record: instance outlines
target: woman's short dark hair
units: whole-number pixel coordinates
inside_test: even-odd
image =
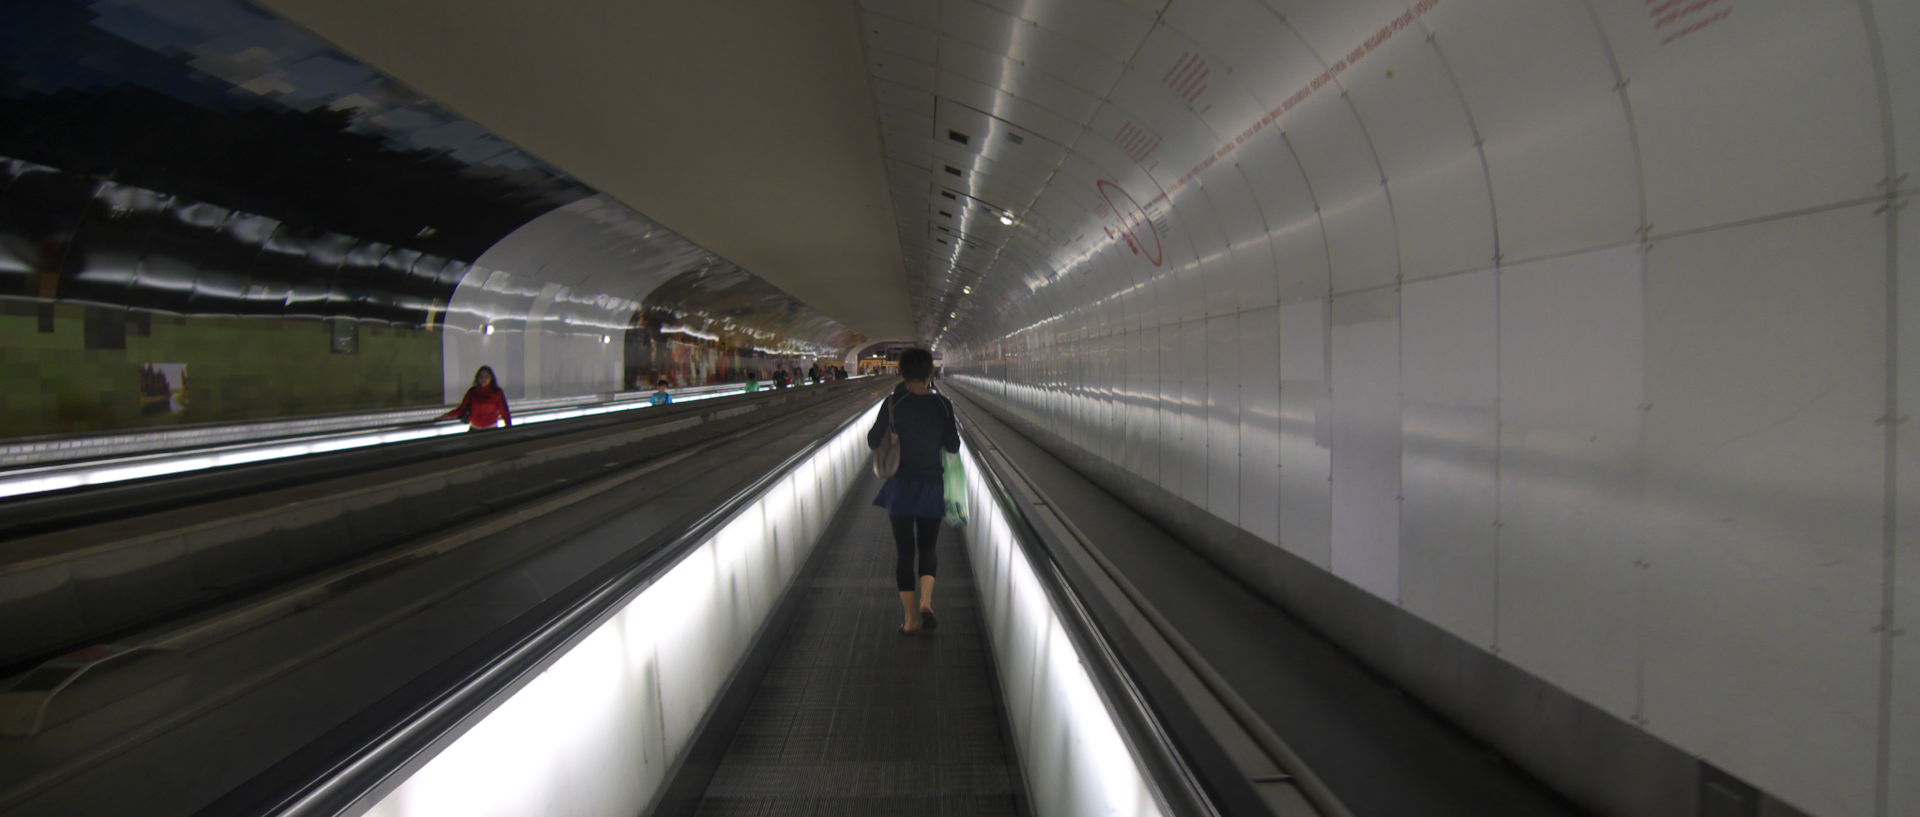
[[[911,348],[902,352],[899,357],[898,368],[901,378],[909,380],[924,380],[932,377],[934,365],[932,353],[926,349],[916,348]]]

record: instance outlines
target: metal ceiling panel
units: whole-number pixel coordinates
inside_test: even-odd
[[[869,69],[875,77],[929,93],[935,89],[937,68],[933,65],[911,56],[892,54],[875,53],[869,55]]]
[[[1154,15],[1105,0],[1047,0],[1038,3],[1027,0],[978,0],[981,4],[1037,24],[1044,29],[1057,32],[1118,62],[1126,62],[1146,32],[1154,23]]]
[[[1004,56],[949,37],[941,40],[938,58],[939,70],[952,72],[985,85],[991,86],[1051,111],[1069,120],[1078,120],[1090,115],[1100,102],[1098,96],[1040,71],[1011,60]]]
[[[870,13],[885,15],[926,29],[937,29],[939,25],[939,0],[861,0],[861,6]]]
[[[1022,63],[1097,95],[1102,95],[1123,66],[1119,58],[1109,57],[1034,23],[996,11],[968,0],[944,0],[942,8],[942,33]]]
[[[1071,145],[1081,131],[1079,123],[1027,101],[953,73],[942,72],[939,77],[939,96],[979,110],[990,112],[996,117],[1018,122],[1027,130],[1062,145]]]
[[[869,13],[862,15],[863,37],[871,54],[875,56],[888,55],[899,55],[912,58],[934,52],[939,34],[936,29],[918,27],[896,18]]]
[[[1066,154],[1066,147],[1000,119],[953,101],[943,101],[937,108],[935,137],[948,138],[948,131],[957,131],[969,137],[966,147],[1000,164],[1050,172]]]
[[[890,112],[883,109],[887,107],[899,108],[927,118],[933,116],[935,108],[933,95],[921,90],[879,79],[873,79],[874,97],[881,109],[877,111],[882,122],[889,122]]]

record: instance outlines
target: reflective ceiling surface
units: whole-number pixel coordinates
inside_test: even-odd
[[[868,337],[907,337],[913,330],[860,40],[856,6],[849,0],[635,3],[600,0],[560,5],[519,0],[421,0],[394,4],[375,0],[267,0],[262,3],[542,159],[799,298]]]

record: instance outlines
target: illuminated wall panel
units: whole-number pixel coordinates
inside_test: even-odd
[[[1131,54],[1106,96],[1049,178],[995,180],[1038,192],[1006,206],[1024,220],[1010,234],[981,233],[1004,259],[965,271],[925,258],[923,292],[962,318],[923,322],[972,394],[1112,472],[1095,468],[1240,565],[1267,565],[1270,546],[1464,641],[1443,646],[1463,666],[1511,665],[1536,683],[1553,722],[1597,717],[1624,735],[1651,735],[1809,813],[1863,817],[1912,811],[1920,792],[1901,771],[1919,757],[1909,602],[1915,595],[1908,485],[1915,309],[1912,197],[1920,190],[1920,62],[1914,4],[1885,1],[1823,5],[1781,1],[1540,3],[1532,0],[1173,0],[1152,29],[1106,47]],[[1509,736],[1508,755],[1561,757],[1556,737],[1517,727],[1506,704],[1467,680],[1432,680],[1410,669],[1473,728]],[[1387,667],[1443,640],[1420,627],[1358,628],[1349,647]],[[1330,600],[1288,572],[1266,588],[1338,632],[1368,603]],[[1110,378],[1130,395],[1108,414],[1056,411],[1063,396]],[[1030,78],[1093,68],[1064,51],[1069,67],[1005,62],[997,99],[1022,97]],[[901,19],[937,49],[981,32]],[[984,49],[1027,26],[1044,32],[1058,24],[1027,10]],[[1081,351],[1111,343],[1123,372],[1107,373]],[[1542,772],[1577,779],[1609,761],[1596,756]],[[1197,517],[1237,526],[1248,535],[1229,544]],[[1128,310],[1120,328],[1096,315],[1109,300]]]
[[[630,815],[641,813],[653,797],[818,538],[823,515],[843,496],[859,472],[847,465],[863,458],[867,418],[847,427],[754,500],[591,633],[484,716],[366,813],[375,817],[416,817],[452,814],[510,817],[529,814]]]

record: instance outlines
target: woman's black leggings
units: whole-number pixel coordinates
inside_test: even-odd
[[[915,562],[917,533],[918,576],[937,576],[937,562],[935,544],[941,522],[940,518],[890,517],[897,550],[896,573],[897,589],[903,593],[915,590]]]

